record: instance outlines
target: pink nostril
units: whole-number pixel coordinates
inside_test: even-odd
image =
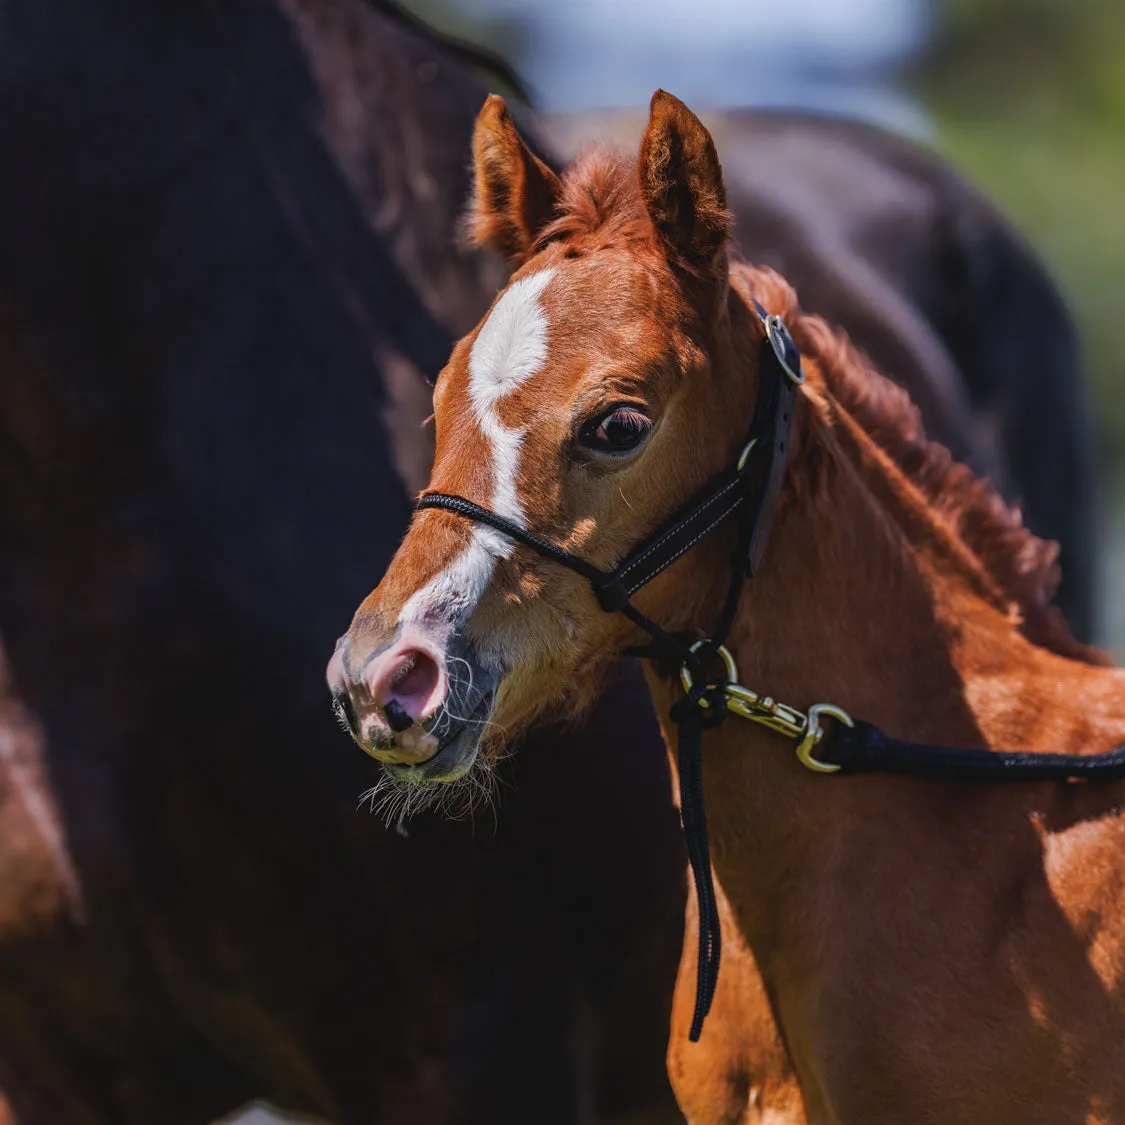
[[[427,651],[413,647],[397,647],[378,659],[368,673],[367,682],[374,701],[385,710],[395,729],[401,729],[407,721],[418,721],[436,710],[444,693],[440,666]]]
[[[438,677],[437,665],[429,655],[419,650],[415,650],[406,654],[391,680],[391,688],[397,698],[428,694],[436,685]]]

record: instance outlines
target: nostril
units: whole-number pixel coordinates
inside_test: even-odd
[[[424,649],[409,647],[388,655],[389,659],[381,662],[373,669],[368,682],[374,702],[382,708],[388,724],[397,733],[403,732],[415,722],[429,714],[438,704],[443,691],[441,670],[436,660]]]
[[[391,698],[412,697],[428,695],[436,685],[438,677],[438,670],[436,664],[428,654],[418,649],[406,653],[391,678],[390,687],[393,694]]]

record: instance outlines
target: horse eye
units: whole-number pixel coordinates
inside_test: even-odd
[[[652,420],[633,407],[616,407],[584,427],[580,436],[580,442],[585,448],[598,452],[614,455],[621,455],[637,448],[652,429]]]

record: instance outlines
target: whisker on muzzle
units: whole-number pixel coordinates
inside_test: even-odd
[[[432,810],[444,817],[457,820],[471,818],[481,807],[486,808],[492,813],[495,832],[498,821],[498,791],[501,784],[492,759],[479,754],[473,765],[465,775],[453,781],[406,781],[384,771],[373,787],[361,794],[356,808],[367,808],[371,815],[379,817],[388,828],[402,828],[406,821],[421,813]]]

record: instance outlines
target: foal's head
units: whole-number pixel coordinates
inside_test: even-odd
[[[477,240],[502,250],[518,268],[479,327],[458,344],[435,390],[436,459],[429,490],[460,495],[608,570],[738,455],[753,409],[761,331],[747,301],[731,287],[726,252],[729,222],[721,171],[711,136],[679,100],[658,91],[635,165],[593,150],[560,179],[532,154],[518,134],[500,97],[490,98],[479,117],[473,143],[476,185],[471,225]],[[608,663],[624,648],[648,638],[620,615],[602,612],[586,580],[489,529],[443,510],[420,510],[382,582],[360,607],[329,668],[329,681],[357,742],[403,781],[449,781],[467,772],[488,737],[511,738],[547,705],[580,706],[596,689]],[[684,623],[701,591],[685,595],[675,565],[637,597],[642,610],[672,630]]]

